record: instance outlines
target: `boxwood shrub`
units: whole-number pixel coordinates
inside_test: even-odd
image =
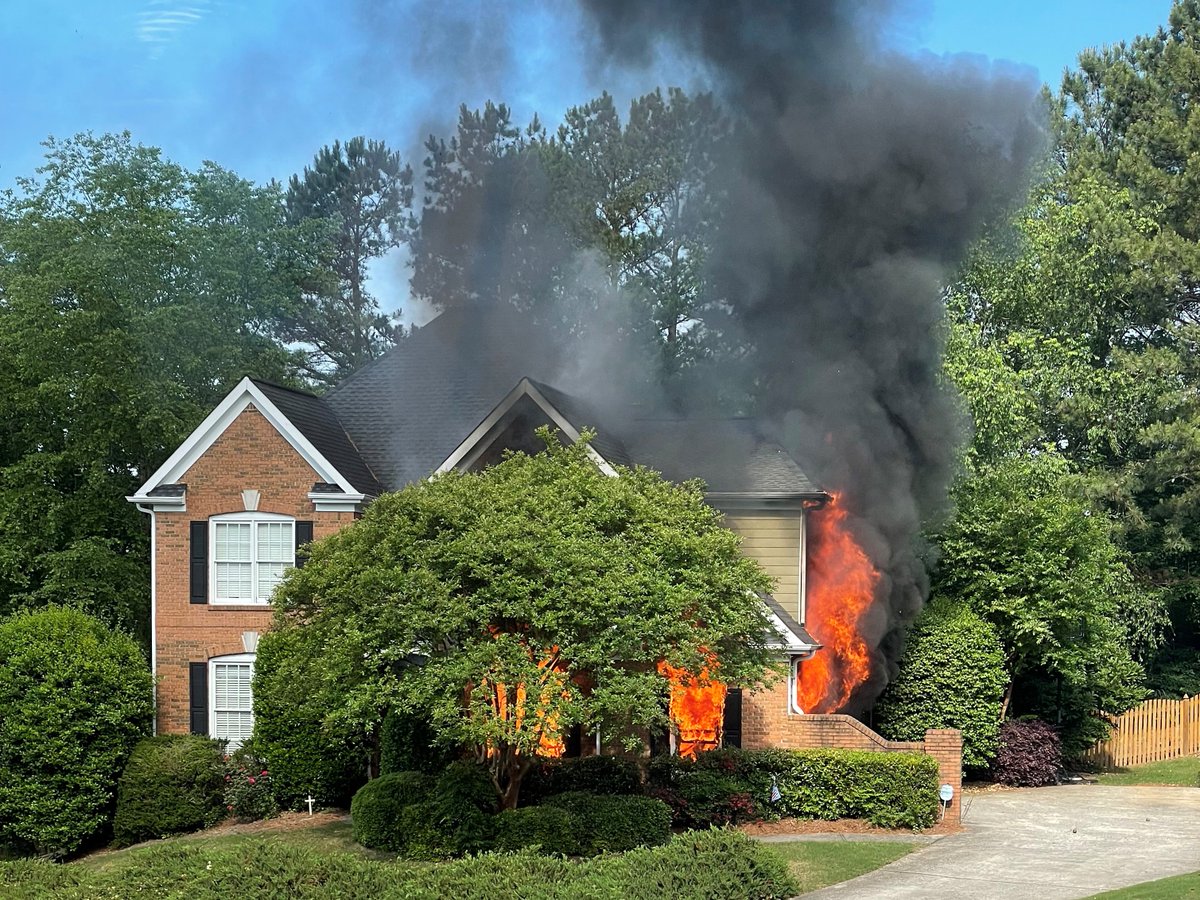
[[[198,830],[214,824],[225,812],[224,794],[226,786],[225,767],[221,744],[200,735],[161,735],[142,740],[134,749],[118,783],[116,811],[113,826],[113,837],[115,846],[125,846],[145,840]]]
[[[577,819],[565,809],[549,805],[544,805],[502,811],[495,817],[493,847],[497,851],[512,851],[537,847],[543,854],[579,855],[581,851],[580,825]]]
[[[545,761],[533,768],[523,782],[521,792],[522,804],[533,804],[547,796],[561,793],[581,791],[597,794],[619,795],[638,794],[642,792],[642,774],[637,762],[627,758],[610,756],[587,757]]]
[[[543,804],[567,811],[576,820],[581,852],[584,856],[607,852],[621,852],[644,846],[655,846],[665,843],[670,835],[671,811],[665,803],[652,797],[625,795],[600,795],[583,792],[571,792],[548,797]]]
[[[938,767],[933,757],[916,753],[889,753],[836,749],[716,751],[699,755],[694,761],[671,757],[656,757],[648,767],[650,793],[671,805],[678,824],[703,825],[728,815],[727,821],[752,818],[864,819],[878,826],[894,828],[925,828],[933,824],[937,810]],[[772,785],[778,786],[780,800],[771,801]],[[742,809],[747,801],[752,808]]]
[[[368,847],[396,852],[412,858],[427,859],[450,857],[489,849],[492,843],[497,797],[487,772],[470,761],[452,763],[437,779],[420,772],[395,773],[372,780],[355,794],[351,806],[355,840]]]
[[[366,847],[400,853],[407,843],[402,821],[405,808],[424,802],[431,795],[435,781],[433,777],[421,772],[398,772],[381,776],[368,782],[355,793],[351,803],[351,812],[354,840]]]
[[[71,853],[106,828],[112,816],[118,779],[136,743],[148,733],[153,711],[153,682],[145,657],[130,636],[113,631],[92,616],[73,608],[51,607],[39,611],[18,613],[0,622],[0,843],[24,852],[59,855]]]

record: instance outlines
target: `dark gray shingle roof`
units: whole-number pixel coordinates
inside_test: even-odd
[[[478,310],[456,309],[442,314],[391,350],[339,384],[324,400],[350,435],[362,458],[385,487],[393,490],[430,475],[526,376],[573,426],[597,431],[593,446],[608,461],[622,465],[643,464],[674,481],[702,478],[711,492],[732,493],[820,494],[795,461],[752,421],[731,419],[621,419],[610,412],[599,414],[595,405],[552,386],[558,367],[553,348],[538,344],[527,321],[512,313],[493,313],[486,329],[478,328]]]
[[[804,642],[814,647],[819,646],[819,642],[808,633],[805,627],[798,622],[772,595],[760,592],[759,596],[765,604],[795,636]]]
[[[278,409],[308,440],[359,492],[377,497],[384,489],[360,454],[332,408],[321,398],[309,393],[254,379],[255,384]]]

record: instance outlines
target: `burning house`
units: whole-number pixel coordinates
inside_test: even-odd
[[[295,548],[347,526],[375,496],[438,472],[484,468],[508,450],[537,450],[536,429],[546,424],[574,442],[585,428],[597,431],[589,452],[598,468],[615,475],[617,466],[646,465],[677,481],[699,477],[708,484],[707,498],[777,584],[775,594],[763,597],[774,631],[772,642],[791,663],[789,680],[773,691],[748,695],[707,676],[667,670],[675,750],[686,753],[727,742],[761,747],[778,739],[782,723],[807,711],[837,711],[870,672],[869,652],[857,637],[855,616],[872,602],[878,576],[842,524],[844,512],[758,422],[745,419],[700,418],[595,406],[540,379],[555,363],[501,350],[527,342],[528,326],[515,316],[453,310],[444,314],[323,397],[245,378],[129,500],[150,514],[153,539],[153,668],[158,680],[157,723],[160,732],[198,732],[239,743],[253,729],[251,683],[257,635],[271,626],[269,596],[288,567],[301,564]],[[588,752],[576,736],[546,752]],[[805,626],[821,610],[816,638]]]

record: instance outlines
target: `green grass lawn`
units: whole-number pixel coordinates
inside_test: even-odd
[[[1179,898],[1200,898],[1200,872],[1162,879],[1096,895],[1088,900],[1153,900],[1179,900]]]
[[[836,841],[831,842],[797,841],[782,843],[771,843],[767,846],[788,861],[791,872],[803,892],[809,892],[859,876],[903,857],[919,847],[916,843]]]
[[[1121,786],[1140,785],[1176,785],[1196,787],[1200,782],[1200,757],[1183,757],[1097,775],[1100,784]]]

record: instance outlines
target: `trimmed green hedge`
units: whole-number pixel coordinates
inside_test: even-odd
[[[116,812],[113,825],[114,844],[120,847],[155,838],[198,830],[214,824],[224,814],[225,768],[221,744],[200,735],[161,735],[142,740],[134,749],[118,784]]]
[[[548,797],[543,805],[567,811],[575,821],[580,850],[584,856],[607,852],[622,852],[645,846],[655,846],[665,843],[670,835],[671,811],[665,803],[652,797],[625,795],[600,795],[583,792],[571,792]]]
[[[933,825],[937,811],[938,767],[933,757],[916,753],[891,753],[835,749],[803,750],[720,750],[701,754],[693,761],[672,757],[655,757],[648,767],[648,792],[670,805],[676,824],[704,825],[719,821],[718,816],[731,816],[730,804],[742,805],[743,799],[752,805],[752,811],[741,818],[865,819],[876,826],[894,828],[924,828]],[[778,787],[780,798],[776,803],[770,800],[773,782]]]
[[[508,852],[537,847],[542,853],[569,856],[580,855],[582,851],[579,820],[565,809],[547,805],[501,811],[494,819],[493,849]]]
[[[521,804],[531,805],[550,795],[579,791],[599,794],[620,795],[642,793],[642,776],[640,768],[634,760],[611,756],[592,756],[579,758],[545,761],[531,770],[521,786]]]
[[[351,853],[324,853],[274,840],[253,837],[228,845],[182,843],[131,851],[123,865],[94,870],[29,861],[0,864],[0,895],[39,898],[189,897],[198,900],[222,900],[229,897],[334,897],[344,900],[489,900],[499,897],[521,897],[527,900],[575,900],[580,897],[631,900],[782,900],[798,892],[784,860],[762,844],[735,831],[681,833],[664,846],[577,862],[530,853],[488,854],[434,866],[366,860]]]

